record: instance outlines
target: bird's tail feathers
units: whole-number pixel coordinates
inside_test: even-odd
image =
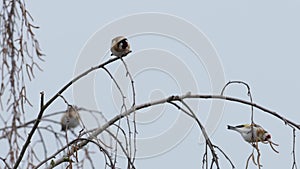
[[[235,130],[236,128],[233,126],[227,125],[227,129],[231,130]]]

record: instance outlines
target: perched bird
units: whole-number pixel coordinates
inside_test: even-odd
[[[112,57],[113,55],[119,57],[125,56],[131,52],[130,48],[130,44],[128,42],[127,38],[123,36],[119,36],[112,39],[111,48],[112,49],[110,49],[112,53],[111,54]]]
[[[74,128],[78,126],[79,124],[80,117],[78,112],[78,108],[75,106],[73,106],[69,105],[67,110],[66,111],[63,115],[61,119],[61,131],[66,131],[68,129]]]
[[[260,126],[256,124],[243,124],[245,125],[231,126],[229,125],[227,126],[229,130],[233,130],[239,132],[244,139],[246,141],[250,143],[259,142],[264,142],[262,143],[271,142],[271,135],[265,130]]]

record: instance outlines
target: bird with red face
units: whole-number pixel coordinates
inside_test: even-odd
[[[241,125],[233,126],[228,125],[227,127],[229,130],[233,130],[239,132],[245,141],[251,143],[257,142],[261,142],[266,143],[271,141],[271,137],[270,133],[269,133],[259,125],[255,124],[245,124]]]

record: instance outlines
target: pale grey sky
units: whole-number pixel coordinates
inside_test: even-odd
[[[70,1],[39,1],[35,0],[26,3],[35,21],[36,25],[40,26],[37,35],[44,53],[46,62],[42,63],[44,71],[37,73],[36,79],[28,86],[33,103],[38,103],[38,96],[40,91],[45,91],[47,99],[59,90],[58,89],[72,78],[80,57],[80,53],[90,38],[110,23],[130,15],[148,12],[164,13],[180,18],[194,25],[209,39],[217,52],[224,71],[226,80],[241,80],[250,84],[255,102],[277,112],[290,119],[300,123],[300,116],[298,110],[298,104],[300,92],[300,80],[297,74],[300,70],[299,63],[299,53],[300,25],[298,21],[300,14],[300,2],[293,0],[281,1],[275,0],[257,1],[240,1],[236,0],[224,1],[180,1],[164,2],[156,0],[147,2],[135,1],[118,2],[108,1],[104,3],[97,1],[82,2]],[[230,156],[237,168],[244,168],[247,158],[251,152],[251,147],[243,141],[239,134],[227,130],[225,125],[246,123],[250,122],[250,108],[239,104],[231,103],[226,103],[222,118],[211,138],[214,143],[220,147]],[[162,36],[142,34],[138,36],[128,37],[133,49],[133,55],[137,57],[142,50],[153,48],[168,51],[177,56],[188,68],[197,84],[197,92],[208,94],[212,93],[210,78],[202,62],[197,63],[189,57],[194,54],[187,48],[173,39]],[[137,168],[200,168],[204,147],[199,142],[199,130],[195,125],[189,134],[178,144],[167,152],[148,158],[138,159]],[[292,130],[275,118],[255,110],[255,121],[265,127],[272,135],[273,141],[279,144],[279,154],[274,153],[268,145],[261,145],[261,160],[264,168],[290,168],[292,160],[291,152],[292,148]],[[149,100],[154,95],[181,93],[180,88],[185,79],[177,79],[173,72],[156,72],[154,68],[152,71],[139,72],[136,76],[136,88],[140,94],[137,99],[139,103]],[[109,80],[103,72],[97,72],[95,78],[95,96],[98,108],[110,117],[117,107],[111,99],[97,95],[110,88],[110,83],[102,83]],[[141,124],[139,131],[140,137],[145,138],[159,134],[173,124],[177,116],[165,112],[158,116],[158,120],[154,120],[150,123]],[[244,87],[232,86],[225,92],[230,95],[247,99]],[[94,47],[95,52],[99,48],[99,58],[103,55],[100,51],[108,50],[112,35],[107,35],[107,42]],[[58,101],[50,107],[48,112],[60,110],[65,107],[63,101]],[[210,101],[203,101],[199,110],[209,110]],[[198,115],[204,123],[208,115],[204,111],[200,111]],[[224,158],[219,154],[225,169],[230,167]],[[72,99],[72,90],[68,90],[66,97]],[[130,24],[133,30],[140,23]],[[128,58],[128,62],[135,63],[135,58]],[[33,109],[36,113],[39,105],[35,104]],[[117,66],[111,66],[112,70],[117,70]],[[298,163],[300,163],[300,156],[298,151]],[[182,31],[183,35],[191,33]],[[146,91],[152,92],[151,97]],[[121,27],[119,32],[124,32]],[[175,30],[180,28],[174,26]],[[250,168],[255,168],[252,164]]]

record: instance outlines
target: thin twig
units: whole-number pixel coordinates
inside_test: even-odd
[[[135,169],[135,165],[134,164],[131,160],[131,157],[130,156],[125,149],[121,142],[113,133],[108,130],[104,130],[108,133],[109,133],[109,135],[113,137],[118,143],[118,144],[121,148],[127,159],[128,163],[128,165],[131,167],[129,168]],[[124,133],[125,135],[125,132]]]
[[[133,125],[134,129],[133,138],[133,152],[131,152],[132,148],[131,147],[131,134],[129,121],[128,117],[127,119],[129,131],[129,138],[130,152],[130,156],[132,156],[132,162],[136,161],[135,160],[136,152],[136,138],[137,134],[136,117],[136,113],[134,110],[133,115]],[[122,57],[121,60],[126,70],[126,76],[129,76],[131,84],[132,96],[132,108],[136,103],[136,94],[135,90],[134,81],[132,76],[126,63]]]
[[[230,165],[231,163],[232,169],[236,168],[235,167],[233,163],[226,153],[220,148],[218,146],[214,145],[214,147],[218,149],[223,155],[227,160],[228,162],[229,160]]]
[[[38,115],[37,119],[34,124],[34,125],[31,130],[21,151],[13,168],[13,169],[17,169],[24,155],[27,148],[31,141],[31,139],[37,128],[39,124],[40,120],[42,117],[44,111],[42,110],[44,109],[41,109],[39,114]],[[39,93],[41,94],[40,98],[41,102],[41,108],[43,108],[44,102],[44,92]]]
[[[182,100],[178,100],[189,110],[190,115],[191,113],[193,117],[196,121],[202,132],[202,134],[204,137],[206,141],[206,143],[210,149],[211,153],[213,157],[212,162],[211,166],[213,166],[212,164],[215,163],[218,169],[220,168],[218,160],[218,157],[215,151],[214,146],[209,137],[207,133],[205,128],[197,117],[196,115],[187,103],[184,102],[183,99]]]
[[[94,138],[98,135],[104,131],[110,126],[119,120],[127,116],[135,111],[146,108],[151,106],[163,104],[168,103],[172,101],[179,101],[185,99],[196,99],[194,98],[203,99],[217,99],[226,100],[232,102],[241,103],[245,105],[249,105],[261,110],[285,122],[286,122],[291,125],[298,129],[300,129],[300,125],[294,122],[283,117],[277,113],[266,108],[255,103],[252,103],[247,101],[232,97],[228,97],[219,95],[210,95],[190,94],[186,94],[184,95],[174,96],[170,96],[166,98],[153,101],[138,105],[135,106],[122,113],[117,115],[110,120],[99,128],[98,128],[93,132],[89,138],[90,139]],[[82,141],[79,145],[79,149],[87,144],[89,142]],[[55,161],[55,164],[58,165],[64,161],[60,158]]]
[[[117,57],[119,58],[113,58],[97,66],[93,67],[92,67],[84,72],[77,76],[64,86],[51,98],[44,104],[41,107],[40,111],[32,129],[29,134],[25,143],[23,146],[19,156],[13,168],[13,169],[17,169],[24,155],[27,148],[30,143],[31,139],[37,128],[45,110],[64,92],[66,90],[74,83],[90,73],[105,66],[106,65],[111,63],[121,58],[122,57]],[[42,96],[41,99],[44,99]],[[43,94],[40,95],[44,96]]]
[[[249,97],[250,98],[250,102],[253,103],[253,100],[250,88],[250,84],[249,86],[246,82],[240,81],[229,81],[223,88],[221,92],[221,95],[223,95],[225,90],[229,85],[234,84],[240,84],[244,85],[247,89],[247,94]],[[254,122],[254,109],[252,104],[251,107],[251,129],[252,133],[251,137],[252,135],[252,140],[254,140],[254,131],[253,127],[255,123]]]
[[[274,148],[273,145],[278,146],[280,146],[278,144],[271,142],[273,141],[268,141],[271,148],[274,152],[279,153],[279,151]]]
[[[8,163],[7,163],[5,158],[0,157],[0,160],[3,161],[3,162],[8,169],[12,169],[11,168]]]
[[[251,158],[254,159],[253,156],[254,156],[253,151],[248,158],[246,162],[246,169],[248,169],[249,162]],[[254,163],[256,162],[254,161],[253,159]]]
[[[202,169],[204,169],[205,164],[206,165],[206,169],[208,169],[208,158],[207,147],[208,147],[206,143],[205,146],[205,151],[202,158]]]
[[[293,160],[292,169],[297,169],[296,156],[296,152],[295,151],[296,147],[295,149],[296,145],[296,130],[297,129],[293,128],[293,147],[292,152]]]
[[[193,118],[197,123],[202,132],[202,134],[204,137],[206,141],[206,146],[208,146],[210,150],[213,157],[212,162],[212,164],[215,163],[217,167],[217,168],[221,168],[219,166],[218,159],[217,155],[214,149],[214,145],[213,144],[209,138],[204,126],[202,124],[199,120],[196,115],[193,111],[189,106],[189,105],[184,102],[183,100],[178,100],[189,110],[187,111],[175,103],[171,101],[168,103],[170,103],[186,114]],[[206,156],[207,156],[207,151],[206,154],[205,152]],[[207,161],[206,162],[207,164]]]
[[[261,169],[262,165],[260,163],[260,155],[261,157],[260,151],[258,147],[258,142],[256,142],[255,147],[255,148],[257,152],[257,165],[259,169]]]
[[[126,101],[126,97],[124,93],[119,85],[117,81],[110,72],[107,68],[103,67],[102,66],[103,71],[104,69],[105,71],[110,77],[113,81],[116,86],[122,97],[122,101],[121,112],[124,107],[125,111],[127,111]],[[131,131],[130,126],[129,119],[127,116],[127,122],[129,133],[129,142],[131,143],[131,139],[130,135]],[[125,64],[126,72],[127,70],[126,75],[128,74],[128,70],[126,65],[123,59],[121,58],[122,63]],[[126,145],[126,149],[129,150],[127,149],[131,150],[131,144],[127,144]],[[118,161],[116,161],[117,159],[117,152],[115,152],[114,164]],[[118,136],[119,130],[121,128],[118,128],[116,134],[116,136]],[[117,151],[117,147],[116,146],[115,151]],[[119,121],[119,126],[121,122],[122,121]],[[118,144],[116,141],[116,145]],[[128,147],[129,145],[129,149]]]
[[[276,112],[262,106],[253,102],[254,103],[240,99],[232,97],[219,95],[202,95],[194,94],[196,95],[192,95],[189,97],[187,98],[193,98],[210,99],[219,99],[234,102],[240,103],[246,105],[253,106],[253,107],[258,109],[271,115],[283,121],[285,125],[289,124],[294,127],[300,130],[300,124],[298,124],[282,116]]]

